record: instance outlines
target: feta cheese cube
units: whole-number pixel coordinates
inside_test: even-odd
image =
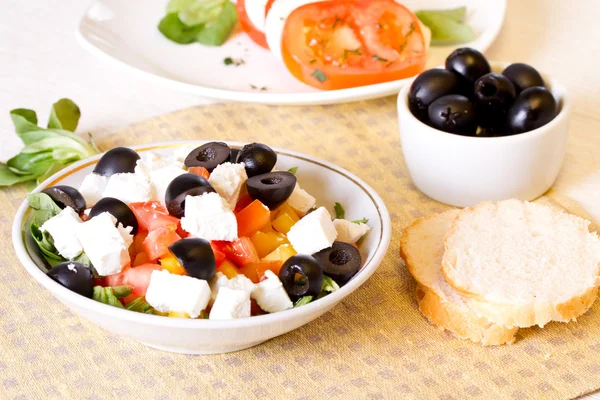
[[[246,180],[248,179],[244,163],[239,163],[235,164],[227,162],[219,165],[213,170],[208,181],[220,196],[221,195],[229,204],[232,209],[234,209],[238,201],[241,189]]]
[[[135,173],[142,175],[146,177],[149,182],[152,176],[152,172],[161,169],[168,167],[173,167],[183,169],[185,164],[171,157],[163,157],[158,154],[154,152],[145,152],[141,154],[141,158],[137,161],[135,169]]]
[[[166,191],[170,183],[177,177],[187,172],[182,169],[174,165],[169,165],[169,166],[152,171],[151,176],[150,182],[152,190],[152,194],[151,196],[153,200],[161,201],[161,204],[166,205],[165,198]]]
[[[121,236],[122,237],[126,247],[129,249],[129,248],[133,242],[133,236],[131,233],[134,227],[130,226],[124,227],[122,223],[117,224],[117,228]]]
[[[184,216],[181,220],[181,227],[194,236],[208,240],[217,240],[232,241],[238,239],[237,222],[235,215],[227,203],[221,196],[213,192],[211,193],[205,193],[199,196],[187,196],[185,200],[185,209]]]
[[[265,311],[272,313],[281,311],[292,308],[293,304],[278,277],[271,270],[266,270],[264,276],[268,279],[266,279],[257,284],[251,295],[256,301],[259,306]]]
[[[171,157],[171,159],[177,161],[181,163],[184,163],[187,157],[195,148],[196,147],[187,146],[183,146],[175,149]]]
[[[108,183],[109,178],[92,172],[85,176],[79,188],[79,192],[81,193],[85,200],[88,207],[90,207],[97,203],[102,197],[102,193],[103,193]]]
[[[229,280],[222,272],[217,272],[214,278],[210,283],[211,291],[211,298],[210,303],[213,303],[217,297],[220,289],[224,287],[235,290],[240,290],[248,293],[248,297],[254,289],[256,285],[249,279],[245,275],[240,274]]]
[[[83,250],[76,233],[78,225],[82,223],[82,221],[77,213],[72,208],[67,206],[60,213],[46,221],[39,229],[43,232],[48,232],[52,237],[55,247],[59,254],[67,259],[75,259]]]
[[[291,228],[287,236],[290,243],[299,254],[304,254],[311,255],[331,246],[337,237],[337,232],[330,215],[326,208],[322,207],[306,215],[295,224]]]
[[[154,270],[151,275],[150,281],[145,298],[148,303],[157,310],[164,313],[173,312],[183,312],[188,314],[192,318],[197,318],[203,310],[207,307],[210,297],[210,289],[208,283],[204,280],[186,276],[171,274],[165,270]]]
[[[228,287],[222,287],[219,291],[218,295],[210,312],[209,319],[229,319],[249,317],[251,312],[250,294],[246,291],[232,289]]]
[[[103,197],[111,197],[122,201],[127,204],[138,202],[145,202],[150,200],[151,196],[151,188],[149,183],[144,176],[133,173],[118,173],[109,177],[108,183],[102,194]]]
[[[337,240],[342,242],[351,243],[355,243],[365,234],[370,231],[370,227],[364,223],[355,223],[351,221],[344,219],[335,219],[333,222],[337,232]]]
[[[300,214],[304,215],[312,208],[313,208],[316,202],[316,199],[303,189],[297,183],[290,197],[287,199],[287,203]]]
[[[128,250],[128,245],[121,232],[115,225],[115,220],[113,216],[107,212],[105,212],[77,226],[76,234],[83,249],[86,254],[99,275],[104,276],[115,274],[121,272],[122,268],[130,262],[130,258]]]

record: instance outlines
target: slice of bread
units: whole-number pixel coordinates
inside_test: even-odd
[[[480,315],[499,325],[525,327],[536,325],[542,326],[551,321],[569,322],[582,314],[594,303],[600,281],[600,239],[589,230],[590,222],[582,218],[554,210],[546,206],[517,200],[507,200],[496,203],[487,202],[464,210],[454,219],[446,235],[442,269],[446,281],[463,295],[469,297],[469,305]]]
[[[468,301],[450,286],[445,280],[441,270],[441,263],[444,250],[444,241],[445,233],[460,211],[452,210],[444,213],[417,220],[404,230],[400,243],[401,256],[404,260],[407,268],[418,283],[417,298],[421,312],[427,317],[430,322],[436,325],[441,329],[450,331],[458,338],[471,340],[484,345],[498,345],[508,343],[513,343],[518,328],[505,328],[477,315],[470,306]]]

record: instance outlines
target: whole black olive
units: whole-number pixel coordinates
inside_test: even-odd
[[[100,158],[93,171],[94,173],[108,177],[118,173],[133,173],[135,169],[136,164],[140,157],[134,150],[124,147],[117,147],[108,151]]]
[[[476,50],[471,48],[459,48],[452,52],[447,58],[445,64],[446,69],[456,74],[459,80],[461,88],[461,92],[469,97],[472,92],[475,81],[487,73],[491,72],[490,66],[483,54]]]
[[[271,210],[276,208],[287,200],[294,190],[296,183],[296,176],[290,172],[284,171],[277,171],[251,177],[246,181],[246,185],[248,193],[253,200],[259,200]]]
[[[176,257],[179,262],[185,269],[188,275],[198,279],[209,280],[213,278],[216,272],[216,263],[214,254],[212,248],[207,240],[199,238],[186,238],[178,241],[169,246],[170,252]]]
[[[361,256],[359,250],[355,247],[348,243],[335,241],[332,246],[320,251],[312,256],[322,265],[323,273],[331,278],[341,286],[348,282],[359,270],[362,262]]]
[[[474,88],[474,92],[476,103],[477,120],[479,125],[483,127],[492,126],[498,126],[504,123],[509,108],[513,103],[516,97],[515,89],[513,84],[509,79],[502,75],[494,73],[489,73],[479,78],[475,83]]]
[[[553,95],[545,88],[539,87],[531,87],[521,92],[508,112],[508,123],[513,134],[522,133],[536,129],[548,123],[556,116],[557,110],[557,104]]]
[[[186,158],[184,163],[187,168],[196,167],[205,167],[210,173],[219,165],[226,162],[229,162],[231,158],[231,151],[227,144],[220,142],[209,142],[193,150]]]
[[[514,63],[505,68],[502,74],[508,78],[513,83],[517,96],[524,90],[530,87],[534,87],[539,86],[544,87],[544,80],[538,71],[534,68],[527,64],[521,63]]]
[[[105,197],[96,203],[92,208],[89,215],[90,219],[105,212],[107,212],[117,219],[117,226],[120,222],[125,227],[133,227],[131,234],[133,235],[137,234],[139,227],[137,219],[131,209],[123,202],[115,198]]]
[[[214,188],[210,185],[208,181],[202,177],[194,174],[186,173],[175,178],[168,186],[165,195],[165,203],[170,214],[178,218],[182,218],[184,216],[185,206],[185,200],[188,195],[195,196],[205,193],[215,192]]]
[[[85,200],[81,194],[78,190],[70,186],[64,185],[52,186],[54,187],[47,188],[41,191],[51,197],[54,202],[62,209],[68,206],[72,208],[77,214],[81,214],[86,208],[86,204]]]
[[[411,85],[410,91],[408,96],[409,108],[413,115],[420,120],[424,122],[428,121],[428,108],[430,104],[438,98],[458,91],[458,80],[455,74],[445,69],[430,69],[420,74]]]
[[[93,294],[94,281],[94,276],[90,269],[81,263],[69,261],[55,266],[46,274],[51,278],[63,286],[85,297],[91,298]]]
[[[436,128],[446,132],[464,135],[473,135],[476,130],[476,120],[475,109],[472,103],[465,96],[459,95],[446,95],[436,100],[429,106],[428,113],[431,125]]]
[[[271,172],[277,161],[277,154],[269,147],[263,144],[257,143],[252,143],[244,146],[239,153],[236,160],[237,163],[244,163],[247,175],[251,177]]]
[[[304,296],[317,296],[321,290],[323,279],[323,271],[321,265],[312,256],[304,255],[294,255],[284,262],[279,272],[279,276],[284,288],[293,302]]]

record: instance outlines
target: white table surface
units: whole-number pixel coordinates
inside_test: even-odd
[[[88,131],[99,136],[115,131],[137,121],[174,110],[212,102],[207,99],[165,88],[111,67],[96,59],[77,44],[74,33],[80,18],[91,2],[82,0],[40,1],[2,0],[3,21],[0,25],[0,132],[2,139],[0,150],[0,160],[5,160],[19,150],[19,141],[14,134],[9,115],[10,109],[22,107],[36,110],[41,121],[46,121],[51,103],[62,97],[68,97],[76,101],[82,110],[79,131]],[[505,24],[498,38],[487,53],[489,59],[527,62],[552,75],[566,86],[572,99],[571,136],[590,140],[585,171],[576,171],[568,167],[569,157],[563,175],[569,179],[559,178],[560,191],[583,205],[596,220],[600,222],[600,167],[600,128],[600,75],[597,70],[600,59],[600,8],[597,0],[509,0]],[[600,394],[588,396],[600,400]]]

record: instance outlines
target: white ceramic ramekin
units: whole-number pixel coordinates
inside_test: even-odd
[[[565,89],[546,75],[542,74],[546,84],[556,98],[559,108],[557,116],[549,123],[535,130],[516,135],[499,137],[469,137],[447,133],[428,126],[413,116],[408,107],[408,96],[410,85],[403,86],[398,98],[399,128],[403,154],[411,177],[416,187],[428,196],[440,202],[459,207],[471,206],[483,201],[495,201],[511,198],[526,200],[532,200],[544,194],[554,184],[566,154],[570,105]],[[490,63],[494,72],[501,72],[509,63]]]

